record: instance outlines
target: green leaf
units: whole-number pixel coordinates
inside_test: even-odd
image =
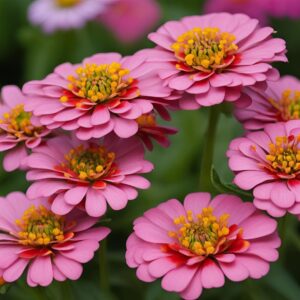
[[[212,165],[211,172],[211,181],[213,185],[219,192],[224,193],[228,193],[237,195],[243,198],[244,199],[249,200],[253,198],[252,194],[240,189],[235,185],[230,183],[223,183],[214,167]]]

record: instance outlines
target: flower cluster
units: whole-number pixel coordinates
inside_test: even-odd
[[[21,91],[15,86],[4,87],[2,91],[0,134],[0,149],[7,152],[3,165],[8,172],[19,168],[27,171],[27,180],[32,182],[26,193],[15,192],[0,200],[1,209],[0,214],[0,274],[6,282],[15,282],[27,268],[27,281],[30,286],[47,286],[54,280],[78,279],[82,272],[82,264],[91,260],[101,241],[109,234],[110,230],[96,225],[109,208],[116,210],[124,209],[129,201],[138,198],[138,189],[149,189],[150,183],[143,175],[153,170],[153,164],[145,159],[145,152],[154,148],[153,140],[167,148],[170,143],[168,136],[176,133],[177,129],[158,124],[157,117],[170,120],[169,109],[196,109],[203,106],[212,106],[228,101],[234,104],[235,115],[249,132],[231,142],[228,153],[230,169],[235,173],[234,183],[241,189],[253,190],[254,203],[245,203],[238,196],[222,194],[211,199],[210,193],[194,193],[187,196],[182,204],[175,198],[147,211],[134,221],[134,231],[127,240],[126,260],[129,267],[137,268],[137,278],[148,283],[162,277],[162,287],[168,291],[178,292],[183,299],[197,299],[204,289],[223,286],[226,278],[236,282],[249,278],[259,279],[268,273],[270,263],[278,259],[277,249],[280,245],[276,221],[259,210],[266,210],[272,217],[281,217],[287,212],[300,216],[300,86],[298,80],[290,76],[280,77],[272,62],[287,62],[285,41],[272,36],[274,30],[269,27],[260,27],[258,21],[242,14],[221,13],[189,17],[176,21],[169,21],[148,37],[157,44],[155,48],[142,50],[130,56],[123,57],[118,53],[98,53],[77,64],[63,63],[43,79],[27,82]],[[55,1],[55,6],[63,6],[65,10],[82,5],[81,12],[89,0]]]

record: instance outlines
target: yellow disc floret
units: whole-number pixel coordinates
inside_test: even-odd
[[[194,253],[198,255],[202,255],[207,256],[216,253],[220,244],[224,243],[230,231],[227,225],[227,221],[229,217],[229,214],[224,214],[217,218],[213,213],[213,208],[207,207],[203,208],[202,212],[194,217],[192,211],[187,211],[187,216],[180,216],[174,219],[174,223],[180,226],[178,232],[169,232],[169,237],[177,238],[179,242],[183,247],[188,249]]]
[[[139,126],[142,127],[155,127],[156,125],[156,119],[154,114],[152,113],[146,113],[148,114],[143,114],[139,117],[136,120]]]
[[[31,205],[24,213],[21,219],[16,220],[16,223],[20,229],[18,233],[19,241],[20,244],[28,246],[46,246],[52,243],[59,242],[64,240],[64,220],[62,216],[56,215],[42,205],[38,207]]]
[[[236,38],[234,35],[226,32],[221,32],[219,28],[195,28],[182,34],[172,46],[174,52],[179,61],[185,62],[186,65],[204,71],[209,71],[225,67],[229,63],[225,60],[237,52],[238,46],[234,42]]]
[[[77,177],[82,180],[89,181],[94,181],[99,179],[108,174],[111,174],[116,168],[114,163],[115,157],[115,152],[109,152],[102,146],[93,145],[87,148],[81,145],[76,148],[71,149],[69,153],[65,155],[66,162],[61,164],[60,169],[64,171],[65,177],[69,177],[73,176]]]
[[[81,98],[87,99],[93,102],[103,102],[116,97],[122,95],[133,81],[133,78],[128,78],[129,70],[127,69],[123,69],[119,63],[114,62],[110,64],[103,64],[99,65],[95,64],[87,64],[82,67],[80,67],[76,70],[77,76],[69,76],[68,78],[69,82],[68,89],[74,94]],[[60,99],[62,103],[68,101],[68,97],[64,94]]]
[[[273,171],[281,173],[288,175],[294,174],[299,172],[300,168],[300,148],[299,150],[300,135],[296,138],[293,136],[281,136],[276,138],[276,143],[269,143],[269,154],[266,155],[266,159],[268,160]]]
[[[22,104],[18,104],[20,105],[15,106],[12,110],[3,114],[3,117],[0,121],[1,124],[6,124],[7,126],[7,132],[11,133],[13,135],[18,138],[21,138],[25,136],[28,137],[32,137],[41,132],[42,128],[43,127],[36,127],[31,124],[31,118],[32,114],[29,112],[25,112],[24,109],[24,105]]]
[[[272,98],[269,99],[269,102],[277,109],[280,122],[281,121],[286,121],[300,119],[300,91],[295,90],[295,91],[289,90],[291,89],[287,89],[282,92],[282,94],[281,99],[277,101]]]
[[[58,7],[65,8],[71,7],[76,5],[80,3],[82,1],[80,0],[55,0],[55,2]]]

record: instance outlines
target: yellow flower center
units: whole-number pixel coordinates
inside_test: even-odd
[[[187,211],[187,219],[184,215],[174,219],[174,223],[177,225],[180,225],[178,232],[169,232],[169,237],[177,238],[180,244],[185,248],[189,249],[194,253],[198,255],[202,255],[206,256],[217,252],[220,245],[225,243],[226,237],[230,231],[227,226],[228,214],[224,214],[218,218],[213,215],[213,208],[207,207],[203,208],[202,212],[194,218],[192,211]]]
[[[116,165],[114,164],[115,156],[115,152],[108,152],[103,146],[93,145],[85,149],[83,145],[81,145],[76,148],[71,149],[69,153],[65,155],[66,162],[61,164],[58,168],[64,172],[64,176],[68,178],[71,177],[76,177],[82,180],[90,181],[94,181],[100,179],[106,175],[111,174],[116,171]]]
[[[76,77],[72,76],[68,76],[69,83],[68,87],[71,92],[81,98],[89,99],[90,101],[99,103],[100,102],[104,102],[113,98],[120,96],[122,96],[133,81],[133,78],[128,78],[129,70],[125,69],[122,69],[120,64],[115,62],[110,64],[103,64],[99,65],[93,64],[87,64],[83,67],[79,67],[76,71],[77,75]],[[67,102],[70,98],[66,95],[64,95],[59,99],[63,102]]]
[[[279,117],[281,121],[286,121],[298,119],[300,118],[300,91],[292,91],[288,89],[282,92],[281,100],[277,101],[271,98],[269,101],[278,111],[279,113]]]
[[[300,139],[300,135],[296,138],[293,136],[285,136],[276,138],[276,143],[271,143],[269,146],[269,154],[266,155],[266,158],[270,163],[272,167],[273,171],[279,172],[288,175],[297,173],[300,169],[300,150],[298,146]]]
[[[137,122],[140,127],[151,127],[156,126],[156,122],[155,115],[152,113],[147,113],[142,115],[136,119]]]
[[[24,111],[24,104],[20,104],[15,107],[9,112],[3,114],[3,119],[0,119],[0,123],[2,124],[6,124],[7,126],[7,131],[13,135],[18,138],[21,138],[25,136],[30,137],[34,136],[42,131],[43,127],[34,127],[31,123],[31,118],[32,114]]]
[[[172,45],[172,48],[179,61],[185,62],[185,64],[196,69],[199,69],[205,72],[210,72],[210,71],[226,67],[228,64],[228,59],[238,50],[238,46],[233,43],[236,39],[234,35],[226,32],[220,32],[220,28],[212,28],[208,27],[206,28],[195,28],[186,32],[177,38],[177,42]]]
[[[56,5],[59,7],[66,8],[74,6],[81,2],[81,0],[55,0]]]
[[[21,219],[16,220],[16,223],[20,229],[20,232],[18,232],[19,239],[19,243],[23,245],[30,246],[46,246],[52,243],[58,242],[64,240],[64,220],[62,216],[56,215],[41,204],[38,208],[33,205],[24,212],[24,213]]]

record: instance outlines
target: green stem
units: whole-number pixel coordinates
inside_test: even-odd
[[[100,287],[103,292],[105,292],[109,293],[110,288],[109,285],[108,265],[107,254],[107,241],[106,239],[101,242],[101,246],[99,252],[99,269],[100,283]]]
[[[202,152],[202,156],[200,172],[200,185],[201,191],[211,192],[213,189],[210,176],[211,169],[213,162],[214,150],[216,135],[220,113],[220,108],[217,106],[210,107],[208,123],[204,140]]]
[[[287,214],[282,218],[280,219],[279,224],[279,229],[278,227],[280,237],[281,239],[281,247],[279,251],[280,253],[281,259],[282,257],[282,262],[286,261],[285,260],[284,254],[285,254],[287,246],[287,240],[286,242],[287,234],[287,228],[288,218],[288,214]]]

